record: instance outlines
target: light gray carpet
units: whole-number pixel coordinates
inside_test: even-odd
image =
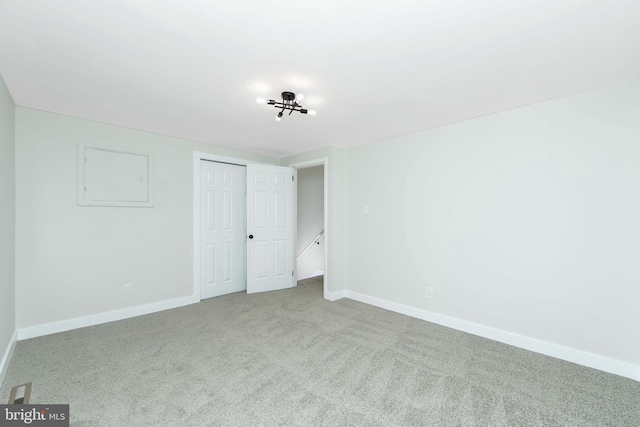
[[[179,309],[19,342],[0,393],[1,400],[7,403],[10,386],[33,381],[32,403],[70,403],[72,426],[297,426],[503,426],[640,426],[640,382],[593,370],[348,300],[329,302],[322,299],[322,280],[312,279],[301,282],[296,289],[252,295],[240,293],[216,298]]]

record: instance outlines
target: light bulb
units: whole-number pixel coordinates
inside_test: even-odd
[[[278,123],[279,122],[282,120],[283,113],[281,112],[283,111],[279,112],[275,119]]]
[[[256,103],[259,104],[266,104],[267,100],[266,99],[261,97],[257,97],[256,99]]]
[[[296,102],[299,103],[301,102],[304,97],[304,94],[301,93],[296,96]]]
[[[312,116],[316,116],[317,114],[315,110],[308,110],[307,114]]]

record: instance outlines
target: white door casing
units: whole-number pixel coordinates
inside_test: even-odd
[[[240,291],[246,290],[245,269],[245,204],[246,170],[243,166],[201,160],[200,171],[200,298],[203,299]]]
[[[294,168],[265,165],[258,165],[248,164],[247,172],[247,293],[254,293],[294,287],[293,238],[294,229],[293,206],[293,179],[295,172]]]
[[[329,196],[331,192],[331,188],[329,178],[332,172],[329,166],[329,159],[325,157],[294,163],[288,165],[298,170],[318,166],[323,166],[324,184],[323,182],[324,192],[324,214],[324,266],[323,289],[324,299],[335,300],[343,297],[342,292],[336,292],[332,293],[327,290],[331,289],[329,284],[332,276],[330,272],[332,268],[330,264],[329,248],[331,247],[331,243],[332,229],[330,228],[329,219],[330,211]],[[299,180],[297,176],[294,185],[294,189]],[[295,211],[297,217],[297,208],[293,207]],[[300,272],[296,271],[296,278]],[[295,250],[299,251],[300,247]]]

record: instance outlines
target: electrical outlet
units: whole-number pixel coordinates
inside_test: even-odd
[[[369,214],[369,210],[368,205],[362,205],[362,213],[363,215],[367,215]]]
[[[433,288],[431,287],[427,287],[426,290],[426,298],[428,298],[432,299],[433,297]]]
[[[124,285],[124,295],[128,295],[132,294],[133,290],[133,284],[129,283],[125,284]]]

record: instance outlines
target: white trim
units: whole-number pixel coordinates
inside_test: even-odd
[[[288,166],[297,169],[303,169],[318,166],[323,166],[324,204],[323,220],[324,236],[324,269],[323,292],[325,298],[334,301],[335,299],[327,298],[327,295],[337,294],[328,292],[330,279],[328,273],[330,268],[329,264],[329,245],[331,237],[330,236],[329,221],[328,198],[330,189],[329,188],[329,161],[328,157],[324,157],[291,164]],[[297,198],[294,210],[297,218]],[[297,229],[294,237],[297,241]],[[341,297],[335,298],[340,300]],[[296,188],[296,196],[297,194],[297,186]]]
[[[329,159],[326,157],[322,157],[324,158],[319,158],[307,161],[299,162],[291,164],[288,166],[293,167],[297,169],[303,169],[318,166],[324,165],[327,161]]]
[[[201,298],[200,275],[200,178],[201,171],[200,169],[201,153],[194,152],[193,163],[193,169],[194,173],[193,178],[193,243],[192,251],[193,265],[193,295],[199,302]]]
[[[77,202],[78,206],[93,206],[116,207],[133,207],[154,208],[154,153],[149,151],[133,150],[123,147],[101,144],[97,144],[81,141],[77,141],[78,149],[77,160],[78,164],[77,171]],[[129,154],[143,156],[147,158],[147,201],[142,201],[101,200],[89,200],[85,199],[85,171],[86,165],[85,158],[87,149],[93,149],[123,154]]]
[[[209,153],[194,151],[193,154],[193,245],[192,249],[193,265],[193,295],[199,302],[201,299],[200,276],[200,161],[203,160],[245,166],[249,164],[272,164],[267,163],[231,157],[217,155]]]
[[[324,271],[320,270],[316,270],[308,275],[304,275],[300,277],[297,277],[297,280],[303,280],[312,278],[325,275],[324,274]]]
[[[19,331],[15,330],[11,338],[8,346],[5,351],[4,355],[0,363],[0,386],[2,386],[7,371],[12,357],[15,349],[18,338],[18,332]]]
[[[528,350],[574,363],[640,381],[640,366],[594,354],[528,337],[454,318],[374,297],[351,291],[346,289],[344,297],[357,301],[430,322]]]
[[[110,322],[139,316],[198,303],[200,299],[196,299],[193,295],[189,296],[157,302],[103,313],[35,326],[18,329],[18,339],[22,340],[71,330]]]
[[[335,292],[329,292],[325,290],[323,295],[325,300],[331,301],[335,301],[346,297],[346,292],[348,291],[343,290]]]
[[[193,157],[202,160],[206,160],[218,162],[223,163],[227,163],[239,165],[256,164],[271,164],[275,165],[276,164],[256,161],[238,158],[217,155],[209,153],[203,152],[193,151]]]
[[[293,179],[292,186],[292,222],[293,226],[292,235],[292,240],[291,244],[292,250],[292,288],[297,287],[298,277],[297,260],[296,255],[298,250],[297,247],[297,238],[298,234],[297,223],[297,207],[298,199],[297,201],[298,191],[298,178],[297,169],[291,167],[287,167],[292,170],[291,171]]]

